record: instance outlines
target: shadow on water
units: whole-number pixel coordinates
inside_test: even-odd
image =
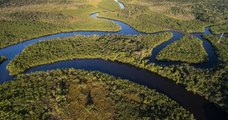
[[[170,80],[161,76],[143,69],[137,68],[131,65],[126,64],[117,62],[113,62],[100,59],[82,59],[80,60],[71,60],[58,62],[51,64],[34,67],[27,71],[26,73],[29,73],[37,71],[43,71],[56,69],[67,68],[74,68],[92,71],[99,71],[105,73],[131,81],[147,87],[151,89],[155,89],[160,92],[166,95],[175,100],[192,113],[193,113],[196,118],[200,120],[209,119],[209,120],[220,119],[220,120],[225,119],[225,113],[220,109],[213,104],[209,102],[202,97],[189,92],[181,86],[176,84]],[[8,63],[21,53],[25,47],[41,41],[48,40],[56,38],[62,38],[79,35],[83,35],[87,36],[94,35],[110,35],[114,34],[135,35],[140,35],[145,34],[138,31],[133,28],[127,24],[116,20],[101,18],[97,17],[97,13],[93,13],[90,17],[108,20],[114,22],[122,28],[119,32],[110,32],[88,31],[81,31],[60,33],[41,37],[33,39],[17,44],[1,49],[0,50],[0,56],[5,56],[9,59],[0,64],[0,77],[1,83],[14,79],[14,77],[10,75],[7,69]],[[168,62],[156,61],[155,59],[159,52],[168,45],[182,38],[183,34],[179,32],[170,30],[161,32],[153,33],[151,34],[157,34],[165,32],[173,32],[173,37],[169,41],[165,42],[153,49],[151,59],[150,57],[150,62],[153,62],[157,64],[163,65],[180,64],[180,62]],[[205,68],[213,67],[217,61],[217,58],[211,45],[208,41],[202,38],[203,33],[192,33],[192,35],[196,36],[200,39],[203,40],[203,44],[208,54],[209,61],[195,66]],[[121,9],[125,8],[123,4],[118,2],[118,0],[114,0],[120,5]],[[209,28],[206,28],[205,33],[210,34]]]

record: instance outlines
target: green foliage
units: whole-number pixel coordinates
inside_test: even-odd
[[[7,57],[4,56],[0,56],[0,64],[6,60],[7,60]]]
[[[184,64],[175,66],[171,66],[163,67],[151,64],[150,64],[143,67],[149,70],[157,73],[174,81],[178,84],[180,84],[184,86],[188,91],[191,91],[204,97],[208,100],[218,105],[224,109],[225,110],[227,110],[228,106],[227,102],[228,98],[227,93],[227,69],[226,67],[222,65],[210,70],[206,69],[198,69],[188,65],[189,64]]]
[[[223,23],[227,22],[228,18],[227,14],[228,2],[227,0],[144,0],[141,2],[144,2],[148,4],[152,4],[151,6],[155,5],[158,6],[164,6],[171,9],[168,9],[167,11],[175,14],[176,15],[180,14],[184,15],[188,15],[188,14],[192,15],[192,13],[195,17],[195,19],[214,24],[215,23]],[[125,0],[123,1],[127,1],[129,0]],[[142,0],[137,0],[140,1]],[[185,9],[188,8],[187,10]]]
[[[110,11],[115,11],[120,10],[120,6],[116,3],[113,3],[114,0],[102,0],[98,5],[99,7],[105,10]]]
[[[189,63],[198,63],[205,62],[207,59],[207,55],[206,51],[205,51],[203,46],[203,42],[197,38],[192,36],[185,36],[180,40],[176,41],[172,44],[171,44],[164,49],[160,52],[156,59],[160,60],[164,60],[169,61],[169,60],[174,61],[181,61]]]
[[[222,107],[227,106],[227,102],[225,102],[227,98],[226,92],[224,91],[227,87],[226,86],[225,79],[226,69],[224,69],[223,65],[210,70],[204,69],[198,69],[184,64],[177,66],[171,66],[163,67],[152,64],[148,64],[148,57],[151,56],[151,49],[167,40],[171,38],[171,34],[167,33],[150,36],[123,36],[119,35],[105,36],[98,36],[84,37],[80,36],[62,39],[59,39],[42,42],[32,45],[26,48],[22,53],[9,63],[8,67],[7,67],[11,74],[17,74],[24,71],[29,68],[43,64],[46,64],[58,61],[66,60],[70,59],[91,58],[95,58],[108,59],[114,61],[116,60],[124,63],[128,63],[138,67],[146,69],[153,72],[157,73],[174,81],[178,84],[182,85],[188,90],[205,97],[205,98],[214,103]],[[224,48],[227,47],[225,44]]]
[[[227,22],[228,18],[227,14],[228,2],[225,0],[210,0],[208,3],[208,0],[204,0],[203,2],[198,2],[197,4],[193,5],[193,9],[194,9],[193,11],[195,15],[198,20],[204,21],[212,23],[216,23]]]
[[[0,37],[0,48],[13,44],[14,44],[27,39],[36,37],[42,35],[46,34],[47,32],[51,33],[61,29],[61,27],[59,26],[47,23],[37,22],[36,23],[32,22],[23,22],[5,21],[0,21],[0,28],[1,26],[0,32],[1,36]],[[34,32],[35,31],[37,32]]]
[[[220,61],[225,62],[223,63],[228,63],[228,51],[227,53],[228,49],[228,38],[224,35],[220,40],[220,37],[212,36],[204,36],[206,39],[210,41],[215,49]]]
[[[184,10],[186,9],[182,9],[179,7],[175,6],[170,8],[170,12],[175,15],[182,14],[189,14],[188,11]]]
[[[222,89],[224,94],[227,94],[228,92],[228,80],[227,82],[228,77],[227,73],[228,69],[228,52],[227,54],[228,48],[228,40],[227,36],[224,35],[221,39],[219,37],[213,36],[209,35],[211,36],[204,36],[205,38],[206,39],[210,41],[215,49],[218,56],[218,58],[220,62],[220,66],[217,67],[219,68],[216,68],[218,72],[217,73],[217,74],[221,74],[220,77],[221,75],[220,79],[221,79],[223,83],[220,85],[222,85],[221,88]],[[227,109],[228,111],[228,106],[227,104],[225,104],[221,106],[224,106],[226,111],[228,112]],[[226,102],[228,101],[228,97],[227,97],[223,99],[225,103]]]
[[[78,58],[76,59],[83,58],[99,58],[115,60],[122,59],[126,59],[126,61],[140,61],[148,57],[151,53],[151,49],[156,46],[167,40],[171,37],[171,33],[165,33],[151,36],[125,36],[121,35],[103,36],[89,36],[91,37],[78,36],[64,39],[64,40],[60,39],[42,42],[33,45],[27,48],[18,56],[11,62],[9,63],[8,67],[7,67],[11,74],[15,75],[19,73],[23,72],[27,69],[38,65],[51,63],[53,62],[71,59]],[[133,57],[134,59],[127,60],[126,57]]]
[[[8,16],[14,20],[17,21],[22,21],[37,22],[41,21],[45,22],[47,21],[49,23],[59,23],[59,25],[62,21],[63,22],[68,19],[71,19],[71,17],[60,13],[51,13],[47,12],[35,11],[21,11],[17,12],[14,12],[9,14]]]
[[[155,36],[99,36],[84,37],[80,36],[71,38],[61,39],[38,43],[27,48],[9,64],[8,68],[12,74],[17,74],[31,67],[63,60],[86,58],[98,58],[116,60],[150,70],[173,80],[178,84],[182,84],[186,89],[202,96],[227,110],[227,54],[227,38],[223,38],[221,44],[216,44],[217,38],[211,36],[207,36],[214,46],[220,60],[220,65],[213,69],[209,70],[196,69],[187,65],[171,66],[163,67],[147,63],[151,53],[151,49],[170,38],[170,34],[166,33]],[[0,115],[2,119],[59,119],[63,118],[68,119],[76,116],[93,118],[98,116],[104,119],[108,119],[114,116],[121,119],[138,119],[137,109],[139,99],[138,94],[142,92],[136,86],[132,86],[127,83],[125,88],[127,92],[120,92],[119,88],[122,88],[124,81],[114,87],[112,83],[107,91],[104,89],[106,85],[97,88],[101,89],[102,93],[105,91],[110,97],[107,98],[106,94],[102,94],[98,91],[94,92],[95,87],[90,87],[95,84],[81,83],[79,82],[85,80],[83,77],[91,74],[87,72],[83,75],[79,74],[77,78],[73,78],[78,72],[72,72],[72,76],[66,76],[71,74],[70,70],[65,72],[61,71],[44,73],[37,73],[30,75],[23,75],[14,81],[0,85]],[[0,48],[31,38],[64,31],[81,30],[119,30],[119,27],[112,23],[104,20],[92,19],[88,15],[93,12],[97,12],[105,10],[116,10],[116,2],[114,7],[105,0],[100,2],[94,1],[91,5],[88,0],[0,0]],[[131,25],[138,30],[145,32],[152,32],[173,29],[188,32],[198,32],[203,31],[204,26],[211,24],[216,24],[212,28],[213,33],[227,32],[227,3],[223,0],[169,0],[167,5],[167,0],[142,0],[144,1],[121,0],[125,3],[127,9],[115,12],[100,13],[101,16],[105,16],[123,21]],[[151,117],[157,119],[177,119],[185,117],[190,118],[186,111],[181,108],[166,97],[158,97],[153,92],[147,93],[150,98],[145,102],[140,113],[146,113]],[[178,15],[189,16],[194,15],[195,19],[189,20],[182,20],[177,17]],[[161,7],[168,8],[163,11],[158,11],[161,9],[151,9],[151,7]],[[185,41],[186,43],[199,45],[199,43],[194,41]],[[104,79],[106,81],[106,77],[99,75],[96,80]],[[73,96],[82,95],[78,99]],[[97,100],[103,100],[101,105]],[[84,111],[75,111],[79,108]],[[187,53],[192,48],[187,48]],[[71,78],[76,81],[76,83],[71,81]],[[184,54],[180,56],[187,58]],[[102,84],[108,84],[108,81]],[[134,90],[133,94],[129,93]],[[145,103],[150,100],[149,104]],[[201,46],[196,48],[201,49]],[[98,107],[96,103],[99,103]]]
[[[228,33],[228,23],[224,23],[226,24],[222,24],[216,25],[211,27],[211,31],[216,34]]]
[[[187,120],[194,119],[192,114],[191,114],[174,101],[164,95],[159,93],[154,90],[150,90],[147,88],[130,82],[126,80],[119,79],[108,75],[97,72],[90,72],[72,69],[66,70],[59,70],[44,72],[39,72],[25,75],[21,75],[13,81],[4,83],[0,85],[0,119],[23,119],[27,120],[36,119],[93,119],[95,118],[100,120],[123,119],[182,119]]]
[[[57,3],[63,3],[61,4],[66,3],[70,3],[73,1],[71,0],[0,0],[0,7],[8,7],[15,6],[13,7],[19,6],[34,5],[42,4]],[[76,0],[75,1],[79,2],[82,0]]]
[[[196,20],[180,20],[169,17],[164,14],[156,12],[157,11],[151,11],[147,6],[139,4],[136,4],[126,3],[127,7],[126,9],[120,11],[114,12],[106,12],[99,14],[100,16],[105,17],[117,19],[127,23],[136,29],[143,32],[154,32],[166,30],[171,29],[177,30],[185,32],[201,32],[206,24],[206,23],[201,22]]]
[[[101,16],[111,18],[117,19],[125,22],[129,24],[139,31],[148,32],[153,32],[171,29],[177,30],[185,32],[202,32],[204,27],[210,24],[222,24],[227,23],[227,18],[228,18],[227,14],[228,2],[224,0],[200,0],[202,1],[194,0],[136,0],[133,2],[130,0],[122,0],[126,6],[126,9],[120,11],[114,12],[107,12],[100,14]],[[223,29],[223,27],[218,29]],[[227,33],[227,28],[226,31]]]
[[[2,48],[23,41],[33,38],[55,33],[62,32],[82,30],[93,31],[115,31],[120,30],[120,27],[113,23],[105,20],[95,19],[90,17],[89,15],[94,12],[104,11],[105,10],[102,6],[108,7],[110,11],[117,8],[118,4],[113,1],[108,3],[117,5],[112,7],[108,6],[106,0],[102,0],[101,3],[95,1],[94,3],[99,4],[98,7],[87,1],[82,2],[78,2],[78,0],[74,1],[62,0],[55,1],[51,0],[45,1],[44,0],[26,1],[13,0],[7,1],[3,0],[4,4],[1,4],[5,7],[0,7],[0,48]],[[11,5],[5,5],[9,3]]]
[[[219,68],[216,68],[221,70],[219,71],[223,71],[218,74],[225,73],[223,74],[222,75],[222,79],[224,83],[222,85],[223,87],[222,88],[225,94],[227,95],[228,91],[227,86],[228,88],[228,73],[227,75],[228,67],[228,52],[227,54],[228,48],[228,40],[227,36],[223,36],[220,40],[218,37],[212,36],[204,36],[206,39],[210,41],[215,49],[219,59],[220,63],[221,64]],[[224,106],[226,111],[228,112],[228,105],[226,104],[224,105],[222,106]],[[226,103],[228,101],[228,97],[226,97],[225,100]]]

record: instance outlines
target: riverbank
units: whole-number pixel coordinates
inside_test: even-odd
[[[13,79],[12,76],[8,76],[9,74],[6,69],[6,65],[13,59],[13,64],[10,65],[20,66],[12,72],[16,72],[21,71],[21,72],[27,69],[32,67],[29,62],[27,63],[23,60],[32,61],[35,63],[34,59],[28,58],[37,53],[39,57],[44,58],[48,55],[53,55],[50,60],[46,62],[52,63],[58,61],[76,58],[76,59],[85,58],[97,58],[108,59],[113,61],[118,60],[119,62],[128,63],[138,67],[140,67],[135,69],[143,68],[159,74],[173,80],[178,84],[182,84],[185,88],[182,92],[186,89],[194,92],[203,96],[210,101],[215,103],[221,107],[227,106],[224,102],[227,97],[223,95],[227,92],[223,92],[224,86],[223,75],[225,74],[222,69],[217,69],[218,66],[216,66],[211,69],[198,69],[187,64],[182,64],[167,66],[160,66],[153,63],[151,64],[148,63],[148,57],[152,55],[148,52],[151,48],[155,48],[155,46],[159,46],[169,39],[160,39],[158,43],[152,43],[147,40],[143,39],[143,37],[149,37],[147,36],[100,36],[107,34],[116,34],[137,35],[142,34],[129,26],[119,21],[111,21],[121,26],[123,30],[116,32],[92,32],[88,31],[80,32],[62,33],[43,37],[35,39],[19,44],[5,48],[0,50],[0,56],[4,53],[10,58],[5,62],[1,66],[0,72],[6,76],[0,77],[4,79]],[[56,40],[51,41],[43,42],[33,45],[32,44],[40,41],[54,39],[54,38],[65,37],[74,36],[77,35],[82,35],[91,36],[87,38],[82,36],[75,37],[77,43],[73,43],[74,39],[70,39],[65,41],[61,38],[59,39],[58,43],[61,43],[61,47],[57,44],[52,44]],[[64,61],[54,64],[50,64],[42,66],[36,67],[33,69],[42,68],[39,70],[49,70],[48,67],[54,65],[54,68],[61,68],[67,65],[67,68],[72,67],[73,63],[68,66],[68,64],[64,64],[62,67],[62,63],[66,63],[71,61]],[[212,49],[211,49],[210,44],[204,44],[209,42],[203,42],[205,48],[210,48],[205,50],[209,53],[208,55],[214,54]],[[23,53],[28,53],[27,49],[23,50],[25,46],[29,46],[27,45],[31,45],[30,50],[34,51],[26,57],[24,58],[22,57],[27,55]],[[202,40],[203,40],[202,33],[193,34]],[[199,113],[193,110],[194,114],[202,114],[198,116],[204,117],[201,107],[201,112]],[[159,33],[154,33],[159,35],[170,34],[165,32]],[[58,53],[65,55],[65,57],[61,59]],[[36,66],[43,64],[41,59],[41,63],[37,62]],[[178,40],[175,35],[173,37],[174,41]],[[176,100],[179,102],[183,102],[185,100]],[[170,86],[176,86],[173,82]],[[78,42],[77,40],[83,40],[83,42]],[[44,47],[49,46],[49,47],[45,49],[41,48]],[[169,32],[175,33],[175,31],[166,31]],[[17,55],[19,55],[16,59],[13,58]],[[21,56],[23,59],[18,60]],[[84,42],[86,38],[88,42]],[[169,94],[173,94],[170,90]],[[161,90],[162,93],[166,90]],[[169,95],[172,99],[174,97]],[[144,41],[140,41],[141,38]],[[14,51],[15,47],[17,51]],[[106,70],[101,72],[107,72]],[[203,106],[195,104],[197,106]],[[40,46],[36,46],[37,45],[42,45]],[[79,56],[76,55],[79,53]],[[81,62],[76,60],[74,61]],[[35,49],[33,48],[35,45]],[[22,52],[20,56],[19,54]],[[95,16],[96,19],[96,13]]]
[[[185,64],[176,66],[168,66],[164,67],[154,64],[148,64],[148,59],[151,55],[151,50],[165,41],[170,40],[171,34],[169,33],[162,33],[157,35],[139,36],[126,36],[122,35],[102,36],[89,36],[91,37],[80,36],[62,39],[58,39],[49,41],[40,42],[36,44],[32,45],[28,47],[7,66],[10,72],[16,75],[30,68],[44,64],[49,64],[54,62],[72,59],[89,59],[98,58],[126,63],[157,73],[162,76],[166,77],[176,82],[176,84],[180,84],[184,86],[188,90],[200,95],[222,107],[225,105],[224,101],[226,98],[225,91],[222,90],[224,87],[223,75],[226,74],[221,70],[216,70],[198,69]],[[60,68],[66,65],[65,64],[62,66],[57,63],[55,64]],[[43,69],[45,70],[46,65],[44,65]]]
[[[4,62],[6,59],[7,61],[7,57],[3,56],[0,56],[0,64]]]
[[[85,118],[90,119],[94,119],[94,118],[103,120],[112,119],[139,119],[143,118],[172,119],[177,119],[181,118],[187,120],[194,119],[193,115],[191,114],[176,102],[166,96],[155,91],[123,79],[114,77],[98,72],[93,72],[71,69],[67,69],[63,70],[58,70],[34,73],[32,74],[25,74],[18,77],[13,81],[5,83],[0,85],[1,109],[0,117],[3,119],[51,119],[55,118],[64,119],[72,118],[83,119]]]

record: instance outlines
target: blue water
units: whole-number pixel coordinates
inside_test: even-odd
[[[193,113],[196,118],[201,120],[206,119],[212,119],[216,118],[220,119],[224,119],[224,113],[214,105],[206,100],[202,97],[194,94],[186,90],[181,86],[177,85],[170,80],[162,77],[156,74],[143,69],[137,68],[133,66],[126,64],[115,62],[107,61],[99,59],[83,59],[79,60],[71,60],[58,62],[51,64],[34,67],[28,70],[26,73],[32,73],[30,72],[40,71],[53,70],[59,68],[74,68],[93,71],[98,71],[112,75],[118,77],[146,86],[151,89],[155,89],[160,92],[168,96],[176,101],[192,113]],[[1,49],[0,50],[0,56],[5,56],[9,59],[0,65],[0,77],[1,83],[12,80],[15,78],[9,75],[9,73],[6,67],[10,61],[22,52],[24,48],[28,46],[36,43],[41,41],[48,40],[56,38],[62,38],[79,35],[84,35],[88,36],[93,35],[111,35],[115,34],[132,35],[140,35],[145,34],[138,31],[134,29],[129,25],[119,21],[96,17],[98,13],[94,13],[90,15],[90,16],[96,19],[104,19],[119,25],[122,29],[117,32],[110,32],[88,31],[81,31],[60,33],[41,37],[33,39]],[[169,41],[165,42],[158,46],[153,49],[151,58],[150,59],[150,63],[156,63],[154,64],[164,65],[181,64],[181,62],[156,61],[156,57],[162,49],[164,49],[166,46],[183,37],[182,33],[175,31],[171,30],[169,31],[163,31],[150,34],[157,34],[166,32],[170,32],[174,35]],[[195,36],[202,40],[204,47],[207,52],[208,56],[208,61],[204,63],[198,64],[193,65],[201,68],[210,68],[217,64],[217,57],[210,43],[202,38],[202,34],[211,34],[209,27],[205,28],[205,33],[191,33]],[[121,9],[125,8],[123,4],[118,2],[118,0],[114,0],[120,5]]]

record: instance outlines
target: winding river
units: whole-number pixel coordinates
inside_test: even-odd
[[[151,89],[155,89],[161,93],[166,95],[176,101],[189,111],[194,114],[195,118],[201,120],[210,119],[212,120],[217,119],[221,120],[226,119],[225,112],[220,109],[213,104],[209,102],[202,97],[191,92],[189,92],[181,86],[176,84],[170,80],[156,74],[143,69],[137,68],[131,65],[118,62],[114,62],[100,59],[82,59],[78,60],[70,60],[58,62],[46,65],[43,65],[31,68],[25,73],[29,73],[37,71],[42,71],[65,68],[74,68],[92,71],[97,71],[125,79],[141,85],[143,85]],[[41,41],[48,40],[56,38],[60,38],[73,36],[78,35],[85,35],[87,36],[96,34],[97,35],[117,34],[132,35],[136,35],[145,34],[138,31],[134,29],[130,26],[122,22],[115,20],[106,19],[120,26],[122,29],[117,32],[99,32],[95,31],[79,32],[71,32],[61,33],[45,36],[30,40],[14,45],[1,49],[0,50],[0,56],[5,56],[9,59],[0,65],[0,77],[1,83],[12,80],[15,78],[9,75],[9,73],[6,67],[11,60],[22,52],[24,48],[30,45]],[[209,27],[205,28],[205,33],[191,33],[195,36],[202,40],[205,49],[208,55],[208,61],[203,63],[198,64],[194,64],[195,67],[206,68],[210,68],[217,64],[217,57],[210,43],[202,38],[202,34],[211,34]],[[155,59],[159,52],[168,45],[179,39],[183,37],[182,33],[175,31],[172,30],[168,31],[164,31],[151,34],[157,34],[165,32],[170,32],[174,35],[169,41],[165,42],[153,49],[152,54],[150,61],[157,64],[162,65],[181,64],[181,62],[172,62],[158,61]],[[94,13],[90,15],[96,19],[105,19],[97,17],[98,13]],[[117,0],[115,0],[120,6],[122,10],[125,8],[124,5]]]

